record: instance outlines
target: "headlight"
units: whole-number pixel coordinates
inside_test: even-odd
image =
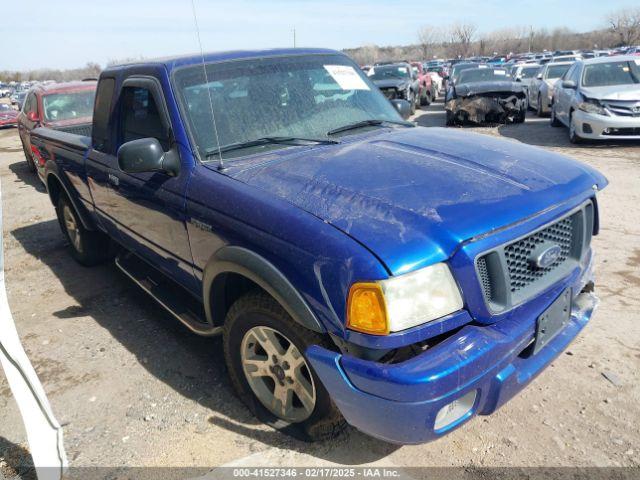
[[[582,111],[589,113],[603,115],[608,116],[608,113],[604,107],[596,100],[585,99],[585,101],[578,104],[577,108]]]
[[[347,328],[369,334],[382,335],[407,329],[439,318],[461,309],[463,304],[459,289],[447,265],[442,262],[419,270],[378,282],[360,282],[353,284],[350,290],[347,307]]]

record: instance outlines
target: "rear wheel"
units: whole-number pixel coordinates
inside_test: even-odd
[[[239,396],[256,417],[275,428],[282,429],[299,438],[312,441],[330,438],[341,432],[347,426],[345,421],[304,355],[310,345],[324,345],[325,339],[314,332],[300,327],[274,299],[262,292],[253,292],[245,295],[233,304],[226,317],[224,329],[224,354],[232,383]]]
[[[56,211],[61,229],[63,233],[69,242],[71,254],[76,261],[85,266],[92,266],[101,263],[110,258],[111,254],[110,241],[108,237],[100,232],[87,230],[82,223],[72,204],[63,193],[58,200]]]

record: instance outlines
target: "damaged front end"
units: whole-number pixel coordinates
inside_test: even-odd
[[[446,102],[445,107],[447,111],[448,123],[452,124],[483,123],[520,123],[524,121],[526,110],[526,95],[522,86],[514,82],[504,82],[508,85],[501,86],[493,83],[489,86],[479,85],[461,85],[457,87],[453,98]]]

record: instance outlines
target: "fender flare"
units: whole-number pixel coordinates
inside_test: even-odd
[[[69,198],[82,223],[84,228],[92,231],[97,230],[89,214],[84,206],[74,196],[70,194],[70,188],[66,181],[57,172],[57,165],[50,160],[45,163],[46,179],[45,186],[47,190],[47,193],[51,201],[57,209],[57,206],[54,201],[49,190],[49,183],[52,176],[61,185],[63,193]]]
[[[203,279],[203,297],[206,316],[208,321],[214,325],[214,318],[220,318],[220,314],[216,315],[215,309],[219,307],[224,300],[221,296],[216,302],[216,296],[222,293],[219,289],[213,290],[215,281],[225,274],[232,273],[242,275],[257,284],[273,297],[289,314],[295,321],[306,328],[323,334],[326,330],[318,320],[298,291],[278,269],[266,259],[252,251],[245,248],[234,246],[225,246],[215,252],[205,267]]]

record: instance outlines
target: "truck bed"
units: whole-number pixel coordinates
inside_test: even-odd
[[[90,147],[91,141],[91,124],[75,125],[71,127],[67,127],[60,129],[55,129],[44,127],[35,128],[31,133],[32,141],[35,145],[39,146],[50,143],[60,147],[84,151]],[[88,135],[83,134],[88,132]]]

